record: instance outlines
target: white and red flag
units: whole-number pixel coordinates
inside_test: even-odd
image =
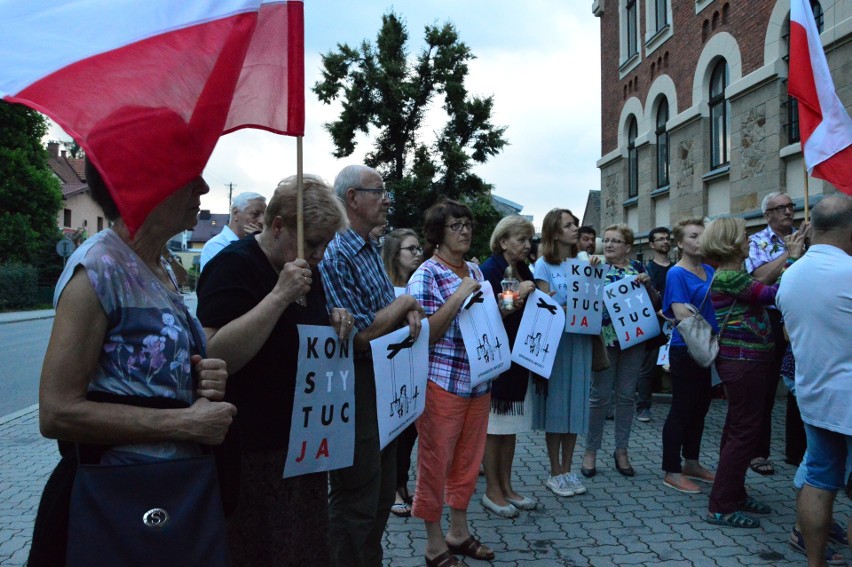
[[[304,131],[304,37],[302,0],[26,0],[0,0],[0,96],[6,101],[24,104],[51,117],[84,148],[88,157],[98,166],[129,229],[134,232],[153,208],[167,196],[201,174],[220,136],[241,128],[261,128],[284,135],[302,136]]]
[[[791,0],[788,92],[798,100],[800,137],[806,166],[811,176],[826,180],[846,193],[852,195],[852,121],[836,93],[809,0]]]

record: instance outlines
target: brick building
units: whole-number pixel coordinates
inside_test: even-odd
[[[684,216],[713,216],[730,213],[746,218],[749,227],[763,226],[760,202],[769,191],[786,190],[797,206],[797,219],[803,216],[805,174],[799,138],[796,102],[786,94],[790,0],[594,0],[592,8],[601,25],[602,156],[597,163],[601,173],[601,225],[626,222],[642,241],[652,227],[670,226]],[[852,108],[852,0],[811,1],[838,95],[848,109]],[[810,205],[837,189],[819,179],[809,178]]]

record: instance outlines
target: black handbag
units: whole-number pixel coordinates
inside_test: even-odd
[[[90,567],[94,565],[151,566],[175,566],[198,565],[226,567],[229,563],[224,514],[218,487],[215,464],[212,455],[144,463],[113,465],[79,465],[72,489],[68,533],[67,562],[68,567]]]

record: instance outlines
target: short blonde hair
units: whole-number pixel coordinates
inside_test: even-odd
[[[742,255],[743,245],[746,238],[745,222],[742,218],[722,217],[710,222],[701,236],[700,249],[702,256],[708,259],[720,262],[738,258]]]
[[[633,230],[626,224],[614,224],[607,227],[603,230],[603,234],[610,231],[614,231],[619,232],[622,237],[627,245],[631,246],[634,244],[635,238]]]
[[[490,245],[492,252],[499,253],[503,251],[500,243],[501,239],[510,238],[517,235],[525,234],[532,238],[535,232],[534,226],[530,221],[519,215],[511,215],[500,220],[493,230],[490,241]]]
[[[348,227],[348,218],[341,202],[332,191],[331,187],[319,176],[310,174],[303,174],[303,216],[305,220],[305,226],[316,225],[333,228],[337,233]],[[272,226],[275,217],[281,217],[283,224],[291,229],[295,229],[297,224],[297,181],[296,176],[290,176],[279,182],[267,207],[264,218],[265,226]]]
[[[705,225],[703,218],[695,217],[684,217],[672,228],[672,235],[676,244],[682,242],[685,235],[685,227],[691,225],[704,227]]]

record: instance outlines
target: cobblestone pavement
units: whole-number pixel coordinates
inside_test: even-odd
[[[752,495],[772,506],[774,513],[762,519],[762,527],[754,530],[715,527],[703,522],[710,486],[704,485],[702,495],[684,495],[663,486],[659,469],[661,428],[669,406],[657,403],[652,409],[653,420],[649,423],[634,422],[630,457],[638,476],[631,478],[621,477],[612,466],[612,422],[607,422],[604,445],[599,453],[598,475],[592,479],[582,479],[589,493],[571,498],[558,498],[544,488],[547,461],[542,434],[519,434],[514,472],[516,490],[539,499],[541,508],[512,519],[502,519],[485,512],[480,503],[485,481],[480,477],[477,493],[470,505],[469,517],[474,534],[498,553],[493,565],[518,566],[709,566],[766,565],[782,567],[806,564],[803,556],[792,551],[786,541],[795,516],[794,492],[791,483],[795,468],[783,462],[784,401],[780,398],[774,412],[775,443],[773,447],[777,475],[764,478],[749,471],[746,482]],[[20,566],[25,563],[36,507],[43,485],[58,459],[55,443],[41,438],[38,431],[36,406],[0,419],[0,566]],[[386,566],[422,566],[425,534],[421,520],[402,519],[391,516],[385,538]],[[707,417],[702,461],[709,465],[715,464],[726,405],[715,400]],[[839,494],[835,510],[835,518],[846,519],[852,512],[849,500]],[[581,438],[574,458],[577,465],[583,450]],[[469,561],[470,567],[484,566],[487,562]]]

